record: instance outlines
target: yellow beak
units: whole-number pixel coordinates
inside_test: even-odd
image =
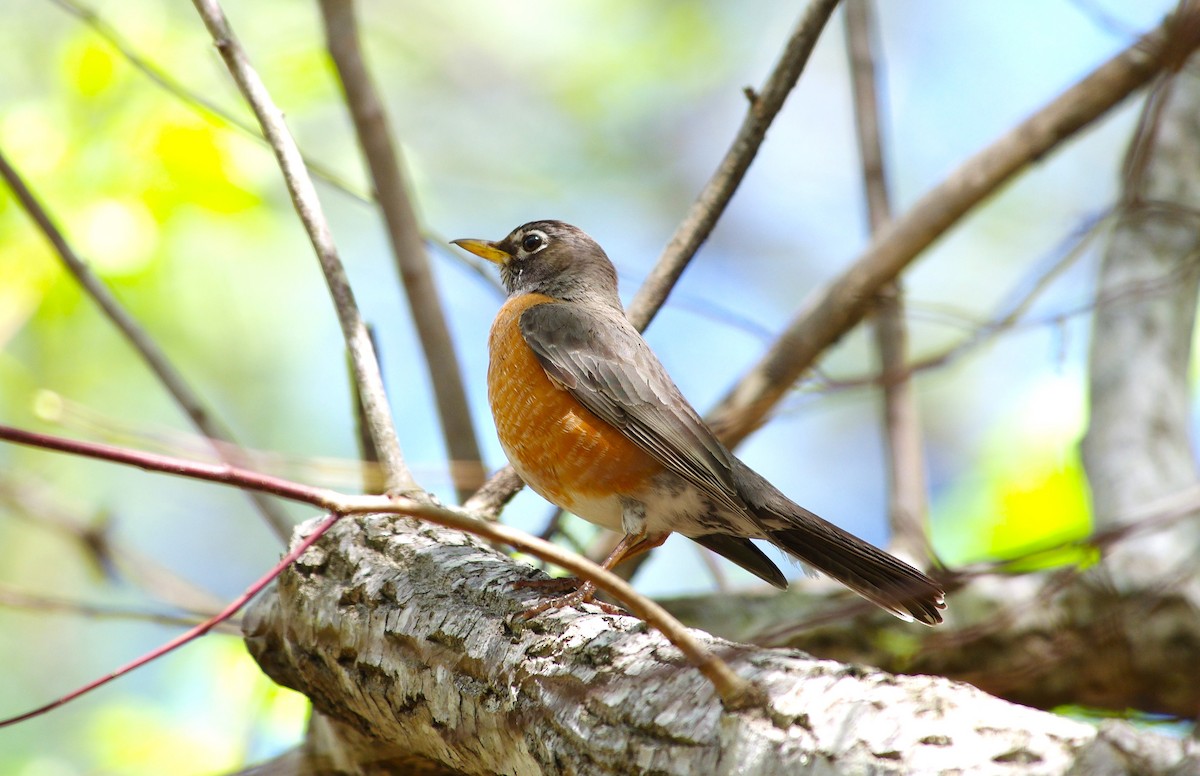
[[[476,239],[455,239],[450,242],[473,254],[494,263],[502,265],[511,260],[511,255],[497,247],[495,242]]]

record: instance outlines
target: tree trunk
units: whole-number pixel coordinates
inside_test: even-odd
[[[1190,438],[1192,396],[1190,367],[1200,269],[1200,68],[1194,64],[1177,76],[1161,82],[1152,94],[1126,161],[1123,204],[1100,270],[1089,365],[1091,420],[1082,447],[1098,529],[1124,525],[1140,506],[1196,485],[1196,469]],[[1118,547],[1108,565],[1119,583],[1148,586],[1179,570],[1191,579],[1200,547],[1200,520],[1190,519]]]

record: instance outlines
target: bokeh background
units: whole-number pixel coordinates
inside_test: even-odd
[[[261,465],[296,479],[353,490],[356,448],[341,338],[316,265],[266,145],[155,83],[112,44],[112,35],[199,97],[246,121],[250,119],[190,4],[160,0],[10,0],[0,5],[0,148],[36,189],[75,245],[247,447],[266,452]],[[498,238],[528,219],[557,218],[577,224],[607,247],[629,299],[733,137],[746,108],[742,87],[761,85],[803,4],[701,0],[395,4],[360,2],[369,56],[402,144],[489,468],[503,465],[485,400],[486,331],[501,298],[496,288],[444,245],[450,237]],[[1075,448],[1086,417],[1082,376],[1099,227],[1115,195],[1121,158],[1139,105],[1135,99],[1018,179],[936,245],[907,275],[914,356],[930,355],[975,337],[980,343],[917,378],[931,479],[935,547],[950,564],[1011,556],[1087,533],[1089,507]],[[238,492],[0,445],[0,717],[25,711],[121,664],[179,632],[164,625],[18,605],[18,593],[91,604],[107,611],[159,612],[158,587],[98,568],[62,524],[102,526],[114,545],[226,601],[275,562],[281,547]],[[694,405],[710,407],[755,360],[813,290],[846,266],[867,241],[840,14],[828,30],[731,206],[647,335]],[[1158,22],[1173,2],[1106,0],[885,0],[877,10],[894,208],[901,211],[962,161]],[[215,635],[48,716],[0,732],[0,772],[24,775],[219,773],[279,751],[301,738],[306,711],[303,699],[263,680],[235,636]],[[0,191],[0,423],[201,455],[205,447],[131,351],[68,276],[7,191]],[[317,183],[365,315],[375,324],[404,451],[423,485],[451,501],[452,489],[427,381],[378,215],[363,198],[368,186],[323,43],[315,3],[229,3],[230,19],[307,155],[335,172],[340,184]],[[738,454],[800,502],[876,543],[886,542],[886,495],[876,394],[833,385],[874,369],[869,338],[859,331],[841,342]],[[651,596],[709,591],[714,582],[693,545],[676,537],[643,569],[635,584]],[[987,325],[1076,247],[1079,255],[1040,295],[1017,327],[986,336]],[[550,506],[524,492],[504,514],[508,522],[538,532]],[[566,529],[585,542],[594,529],[572,522]],[[754,584],[737,570],[725,569],[734,584]]]

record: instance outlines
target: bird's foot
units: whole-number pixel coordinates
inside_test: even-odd
[[[573,577],[544,579],[522,580],[515,583],[513,587],[540,589],[546,591],[554,590],[571,592],[544,600],[520,613],[514,619],[521,621],[527,621],[545,612],[589,603],[597,606],[607,614],[623,614],[623,610],[612,604],[594,600],[596,589],[592,582],[583,582]]]

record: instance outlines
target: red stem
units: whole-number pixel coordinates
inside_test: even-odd
[[[266,574],[250,586],[219,613],[192,628],[163,645],[141,656],[108,674],[92,681],[49,703],[14,717],[0,720],[0,727],[12,725],[51,711],[184,645],[205,634],[214,627],[228,619],[264,588],[336,523],[342,515],[331,513],[317,526],[312,533],[295,546]],[[3,438],[20,441],[9,434],[16,430],[0,426]]]

